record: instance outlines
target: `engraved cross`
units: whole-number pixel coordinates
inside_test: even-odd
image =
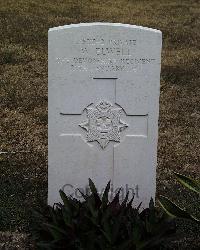
[[[87,106],[83,108],[82,115],[73,113],[59,113],[68,119],[65,119],[66,127],[65,125],[66,131],[61,132],[60,136],[80,136],[87,144],[91,146],[91,143],[98,143],[101,148],[104,149],[107,147],[110,142],[119,143],[124,140],[128,137],[147,137],[148,123],[148,115],[146,114],[139,115],[131,114],[127,114],[125,109],[117,102],[117,78],[93,78],[95,90],[94,93],[90,93],[92,97]]]

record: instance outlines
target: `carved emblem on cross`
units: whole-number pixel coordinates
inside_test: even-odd
[[[107,146],[110,141],[119,142],[120,142],[120,132],[128,127],[128,124],[121,120],[121,114],[124,110],[120,107],[113,107],[113,105],[109,102],[104,100],[95,105],[94,107],[94,104],[86,108],[87,118],[87,120],[78,125],[87,131],[86,138],[87,142],[92,142],[97,141],[100,145],[103,150],[106,146]]]
[[[117,143],[113,146],[118,146],[128,138],[141,137],[147,137],[148,125],[148,113],[135,114],[127,111],[127,107],[122,106],[124,103],[123,99],[119,101],[119,94],[118,90],[121,83],[119,83],[117,88],[117,78],[93,78],[91,90],[84,94],[84,99],[76,99],[76,102],[80,104],[77,110],[77,105],[75,105],[75,112],[73,111],[74,107],[71,105],[72,101],[67,104],[63,110],[67,107],[67,111],[61,112],[59,114],[63,116],[60,125],[63,129],[60,133],[60,136],[75,138],[79,138],[91,147],[95,146],[93,143],[97,142],[100,149],[106,151],[110,144]],[[67,98],[71,100],[69,95]]]

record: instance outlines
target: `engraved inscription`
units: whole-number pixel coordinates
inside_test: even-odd
[[[105,56],[108,55],[123,56],[129,56],[130,54],[130,50],[128,48],[112,47],[96,47],[96,54],[97,56],[101,55]]]
[[[116,108],[110,103],[106,101],[102,101],[95,106],[93,106],[93,105],[86,108],[87,116],[88,119],[80,124],[78,125],[87,131],[86,139],[88,142],[92,142],[97,141],[100,145],[103,150],[106,146],[107,146],[110,141],[120,142],[120,132],[128,127],[126,123],[122,121],[120,117],[123,110],[123,109],[118,107]]]
[[[126,40],[118,39],[108,39],[108,40],[102,37],[86,37],[88,38],[83,38],[78,41],[77,44],[84,45],[103,45],[108,44],[114,46],[124,46],[122,45],[135,46],[136,44],[136,39],[124,39]]]
[[[87,71],[106,72],[117,72],[115,71],[124,72],[129,72],[138,70],[151,64],[156,63],[156,58],[149,58],[144,55],[142,57],[138,57],[136,52],[138,47],[138,43],[136,39],[107,39],[103,37],[95,37],[84,37],[73,42],[74,49],[80,54],[68,57],[59,57],[55,58],[57,64],[64,65],[72,71],[87,72]]]

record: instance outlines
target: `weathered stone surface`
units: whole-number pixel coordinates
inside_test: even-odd
[[[76,24],[49,29],[49,158],[49,175],[48,200],[49,204],[59,201],[59,189],[63,188],[66,193],[78,196],[77,188],[85,188],[88,184],[88,178],[93,179],[100,193],[110,179],[112,181],[113,191],[122,186],[124,194],[128,190],[135,193],[135,203],[142,201],[143,207],[147,205],[151,197],[155,197],[156,179],[156,163],[158,128],[160,69],[161,41],[161,31],[126,24],[93,23],[91,24]]]

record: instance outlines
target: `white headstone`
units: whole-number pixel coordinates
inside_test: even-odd
[[[151,197],[155,198],[156,184],[156,175],[159,99],[161,52],[161,46],[162,36],[159,30],[124,24],[100,23],[90,23],[86,24],[76,24],[53,28],[49,30],[49,123],[49,153],[48,160],[49,164],[48,185],[48,204],[60,201],[59,192],[61,188],[68,194],[78,197],[77,188],[84,189],[88,186],[88,178],[92,178],[100,193],[108,181],[112,180],[113,193],[122,186],[122,192],[135,192],[135,204],[142,202],[143,207],[147,206]]]

